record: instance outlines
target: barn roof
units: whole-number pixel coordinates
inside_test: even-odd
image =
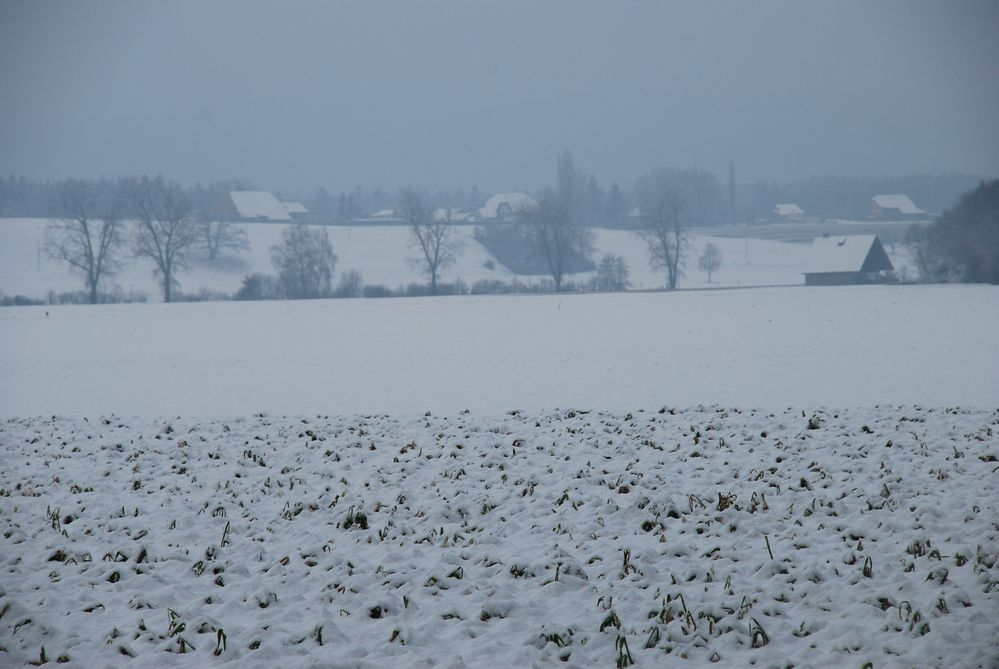
[[[287,221],[291,219],[289,213],[278,199],[268,191],[231,191],[230,196],[241,218],[252,219],[265,219],[275,221]]]
[[[307,208],[300,202],[292,201],[281,201],[281,204],[289,214],[307,214],[308,212]]]
[[[877,235],[855,235],[853,236],[830,236],[813,239],[806,266],[806,273],[866,272],[874,272],[894,269]]]
[[[895,210],[904,215],[921,215],[927,213],[915,205],[911,199],[905,194],[888,194],[886,195],[877,195],[872,198],[874,203],[881,209],[890,210]]]
[[[504,204],[508,205],[513,212],[517,212],[526,209],[537,207],[537,201],[525,192],[513,192],[496,194],[490,197],[479,211],[480,217],[484,219],[496,218],[499,213],[499,208]]]
[[[458,208],[440,208],[433,211],[433,221],[449,221],[457,223],[464,223],[473,221],[473,217],[470,213]]]

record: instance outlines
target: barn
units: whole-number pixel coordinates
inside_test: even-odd
[[[241,220],[269,222],[274,221],[290,221],[292,218],[288,211],[274,195],[266,191],[231,191],[230,196]]]
[[[871,200],[871,211],[869,218],[876,220],[924,220],[928,218],[927,212],[916,206],[907,194],[886,194],[884,195],[875,195]]]
[[[880,240],[877,235],[831,236],[827,235],[814,240],[809,251],[805,275],[805,285],[845,285],[889,282],[894,278],[894,268]]]

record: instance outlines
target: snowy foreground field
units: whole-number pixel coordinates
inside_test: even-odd
[[[0,317],[0,667],[66,660],[79,667],[609,667],[616,666],[999,667],[999,290],[983,286],[882,286],[831,289],[783,288],[640,294],[7,308]]]
[[[4,463],[1,473],[0,666],[59,660],[82,666],[384,667],[671,666],[849,667],[996,666],[999,601],[999,412],[894,408],[840,411],[749,411],[712,408],[627,414],[574,411],[399,418],[384,416],[283,418],[260,416],[232,420],[18,419],[3,423]]]

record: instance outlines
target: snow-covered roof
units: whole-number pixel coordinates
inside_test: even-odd
[[[442,208],[434,210],[433,215],[433,219],[436,221],[445,221],[449,220],[453,222],[470,222],[474,218],[471,213],[457,208]]]
[[[904,215],[921,215],[927,213],[923,210],[918,208],[908,196],[904,194],[886,194],[884,195],[877,195],[872,198],[876,206],[884,210],[895,210]]]
[[[852,236],[832,236],[815,238],[812,243],[805,267],[807,273],[860,272],[875,242],[880,245],[877,235],[854,235]]]
[[[515,213],[538,206],[536,200],[526,193],[522,192],[514,192],[510,193],[502,193],[496,194],[487,199],[483,207],[479,209],[479,214],[482,219],[492,219],[497,218],[501,213],[500,211],[504,204],[508,207],[511,213]]]
[[[776,204],[774,209],[776,214],[783,217],[792,216],[800,216],[804,214],[804,212],[797,204],[791,203],[786,203],[784,204]]]
[[[268,191],[231,191],[230,196],[241,218],[250,219],[264,219],[274,221],[287,221],[291,219],[289,213],[278,199]]]
[[[378,211],[371,213],[368,218],[375,219],[391,219],[397,217],[395,209],[383,209]]]
[[[285,210],[290,214],[307,214],[308,212],[307,208],[302,203],[293,201],[280,201]]]

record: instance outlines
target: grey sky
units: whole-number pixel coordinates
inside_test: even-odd
[[[247,177],[263,187],[304,191],[320,185],[342,190],[360,185],[451,187],[477,185],[484,190],[531,188],[553,181],[556,152],[571,149],[580,167],[596,173],[602,183],[629,182],[654,166],[700,166],[723,174],[731,157],[741,180],[761,178],[784,180],[816,174],[871,175],[957,171],[999,175],[999,2],[689,2],[399,2],[1,2],[0,16],[0,172],[42,177],[117,175],[158,172],[187,181]]]

